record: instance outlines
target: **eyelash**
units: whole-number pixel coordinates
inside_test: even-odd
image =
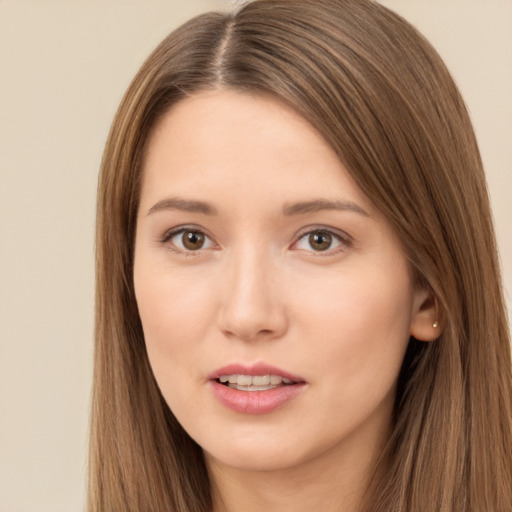
[[[336,241],[340,244],[334,248],[329,248],[325,250],[315,251],[313,248],[309,249],[296,249],[308,251],[318,256],[328,256],[342,252],[352,247],[354,242],[352,238],[346,234],[333,229],[320,226],[310,226],[299,232],[291,247],[298,245],[300,241],[314,234],[321,234],[331,236],[333,242]],[[201,247],[196,250],[188,250],[185,248],[176,247],[175,243],[168,243],[175,237],[188,232],[192,233],[196,233],[205,237],[205,240],[209,240],[211,244],[214,244],[212,238],[205,233],[203,229],[193,226],[186,226],[174,229],[165,233],[160,241],[162,245],[168,245],[170,249],[187,257],[192,256],[198,256],[203,250],[210,249],[210,247],[205,248]]]
[[[331,248],[321,251],[316,251],[313,249],[303,249],[313,253],[317,256],[329,256],[343,252],[353,246],[354,242],[350,236],[343,232],[342,232],[321,226],[308,226],[297,235],[297,239],[291,246],[296,246],[303,239],[314,234],[321,234],[331,236],[333,242],[336,241],[340,244],[336,248]]]
[[[213,242],[212,238],[205,233],[203,229],[193,226],[184,226],[179,228],[168,230],[164,235],[161,240],[162,245],[167,245],[170,249],[183,255],[187,257],[193,256],[197,256],[205,249],[202,247],[196,250],[188,250],[185,248],[176,247],[176,244],[170,243],[173,238],[181,234],[182,235],[187,232],[192,233],[196,233],[204,236],[206,240],[209,240],[212,244]]]

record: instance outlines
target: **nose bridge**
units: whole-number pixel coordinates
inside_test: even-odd
[[[246,340],[264,336],[269,337],[281,336],[286,327],[286,314],[279,287],[278,265],[275,259],[265,247],[252,240],[246,243],[242,243],[233,249],[226,263],[222,297],[223,297],[220,314],[220,329],[227,334]]]

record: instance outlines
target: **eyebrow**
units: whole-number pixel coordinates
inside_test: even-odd
[[[369,213],[357,204],[350,201],[347,201],[320,199],[301,202],[285,206],[283,210],[284,215],[288,216],[303,215],[301,214],[313,213],[326,210],[349,211],[357,213],[367,217],[371,217]]]
[[[216,215],[218,210],[210,204],[202,201],[194,200],[188,200],[177,198],[168,198],[158,202],[149,209],[147,215],[149,215],[158,211],[167,210],[176,210],[207,215]]]
[[[343,211],[349,211],[357,213],[370,218],[369,213],[357,204],[350,201],[331,200],[323,199],[316,199],[314,200],[300,202],[284,206],[283,213],[286,216],[294,216],[328,210]],[[160,211],[169,210],[175,210],[201,214],[210,216],[217,215],[217,209],[212,205],[206,202],[197,200],[188,200],[177,198],[168,198],[158,202],[149,209],[147,215]]]

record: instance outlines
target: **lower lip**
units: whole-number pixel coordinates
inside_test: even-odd
[[[216,397],[223,405],[236,412],[246,414],[262,414],[269,413],[284,405],[294,399],[304,388],[304,383],[300,383],[277,387],[262,391],[243,391],[231,388],[216,381],[211,381],[213,391]]]

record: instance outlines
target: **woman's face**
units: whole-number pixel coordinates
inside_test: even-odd
[[[283,469],[321,460],[351,457],[357,462],[371,459],[389,433],[397,377],[409,337],[423,314],[426,292],[415,288],[408,265],[392,228],[357,186],[326,142],[304,119],[275,99],[225,91],[202,92],[175,105],[159,124],[150,141],[144,169],[136,236],[134,276],[136,296],[150,362],[164,399],[186,431],[204,449],[209,463],[243,469]]]

